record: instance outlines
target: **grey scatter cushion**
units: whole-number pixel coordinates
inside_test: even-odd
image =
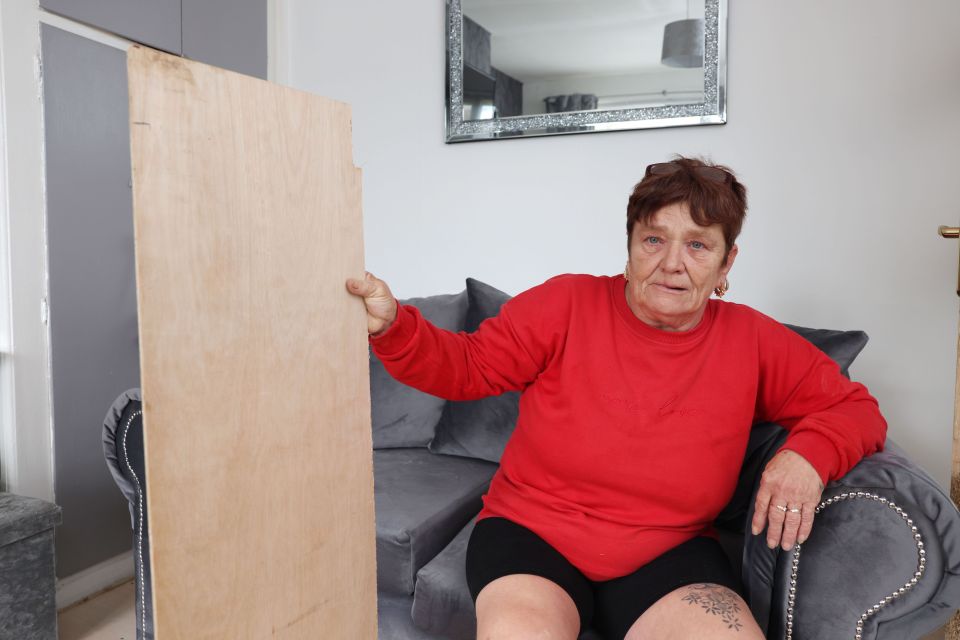
[[[849,367],[868,342],[868,337],[865,332],[856,330],[852,331],[847,331],[820,329],[814,329],[787,324],[783,325],[802,336],[825,353],[832,359],[837,362],[843,374],[847,376]]]
[[[371,349],[370,354],[370,381],[373,443],[375,449],[415,447],[425,447],[431,440],[445,404],[445,400],[419,391],[392,378]],[[427,320],[439,327],[456,332],[464,329],[468,305],[468,295],[466,289],[460,293],[408,299],[400,302],[415,306]]]
[[[495,462],[499,462],[506,444],[514,429],[518,417],[520,393],[508,392],[500,395],[472,401],[448,402],[444,408],[434,437],[429,446],[430,452],[469,457]],[[465,330],[469,332],[475,331],[484,320],[497,314],[504,303],[510,299],[509,295],[477,280],[467,278],[467,289],[469,301]]]
[[[483,320],[497,315],[503,304],[509,300],[511,296],[489,285],[471,278],[467,278],[466,283],[469,302],[464,330],[468,332],[476,331]]]
[[[519,392],[507,392],[500,395],[472,401],[456,402],[449,402],[444,409],[434,437],[429,446],[431,452],[441,454],[463,456],[495,462],[499,462],[506,445],[515,427],[519,411]]]

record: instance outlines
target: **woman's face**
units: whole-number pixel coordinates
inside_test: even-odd
[[[637,317],[649,325],[664,330],[685,331],[693,328],[699,323],[711,294],[724,280],[733,263],[739,248],[735,244],[724,262],[726,248],[722,228],[718,223],[703,228],[692,221],[687,203],[676,203],[662,208],[646,223],[637,222],[633,228],[629,246],[628,277],[626,292],[628,305]]]

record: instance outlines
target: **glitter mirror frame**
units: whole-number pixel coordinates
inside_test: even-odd
[[[447,0],[447,68],[445,122],[447,143],[541,136],[685,126],[724,124],[726,120],[726,52],[727,0],[705,0],[704,47],[704,101],[700,103],[625,109],[581,111],[516,116],[481,120],[463,120],[463,58],[462,39],[463,25],[461,0]]]

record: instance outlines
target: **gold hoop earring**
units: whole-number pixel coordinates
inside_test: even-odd
[[[729,281],[725,278],[723,282],[719,286],[714,289],[714,293],[716,294],[718,298],[722,298],[729,289]]]
[[[624,276],[625,280],[629,282],[629,275],[628,273],[629,269],[629,265],[628,263],[625,267],[624,272]]]

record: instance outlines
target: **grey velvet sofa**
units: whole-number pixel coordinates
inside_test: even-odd
[[[734,567],[740,569],[751,611],[769,638],[840,640],[859,638],[886,640],[919,638],[942,625],[960,604],[960,514],[938,485],[889,439],[884,451],[863,460],[844,478],[827,486],[810,540],[790,553],[766,548],[764,537],[749,535],[753,499],[763,467],[787,436],[777,424],[759,424],[753,428],[736,493],[715,524]],[[516,419],[517,393],[471,402],[449,402],[415,391],[392,380],[374,356],[370,357],[375,486],[379,640],[474,639],[475,616],[463,572],[466,546],[476,513]],[[139,391],[133,388],[119,396],[106,415],[103,432],[106,462],[130,506],[136,567],[138,638],[152,638],[146,499]],[[470,278],[463,293],[410,300],[431,322],[452,330],[474,331],[483,319],[496,314],[507,295]],[[866,342],[865,333],[793,328],[837,360],[844,373]],[[606,640],[588,629],[580,640]]]

